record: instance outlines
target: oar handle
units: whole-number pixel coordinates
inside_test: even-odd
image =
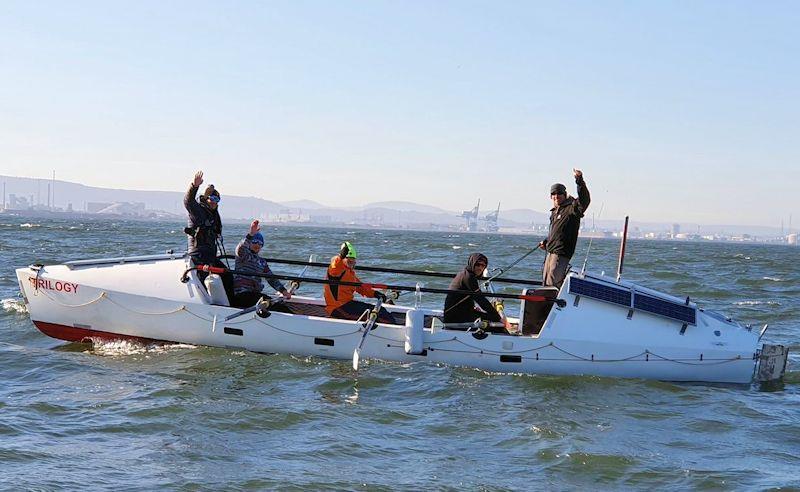
[[[227,273],[271,279],[293,280],[300,282],[307,282],[319,284],[340,285],[357,287],[364,286],[382,290],[388,290],[442,294],[448,294],[452,293],[470,297],[481,296],[504,299],[526,300],[533,302],[554,302],[560,307],[564,307],[567,303],[561,299],[551,299],[543,296],[495,293],[488,294],[480,291],[457,290],[449,289],[416,287],[395,285],[379,283],[355,282],[327,279],[321,279],[283,275],[261,273],[245,272],[206,265],[199,265],[185,271],[184,276],[193,269],[219,274]]]
[[[425,276],[451,279],[457,274],[451,273],[411,270],[382,267],[372,267],[359,265],[358,269],[362,271],[403,274],[419,276]],[[291,260],[276,258],[265,258],[268,263],[295,265],[310,267],[328,268],[330,265],[326,263],[296,260]],[[506,283],[528,285],[541,285],[541,281],[526,279],[498,278],[493,280],[502,283]],[[507,271],[510,267],[506,267],[503,271]]]

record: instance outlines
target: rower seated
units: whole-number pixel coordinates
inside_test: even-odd
[[[502,318],[490,301],[481,293],[478,279],[482,276],[488,265],[488,258],[480,253],[474,253],[469,256],[467,264],[463,270],[457,274],[451,282],[449,290],[470,291],[478,293],[473,295],[452,292],[447,294],[444,309],[444,324],[458,324],[471,323],[478,319],[495,323],[502,323]],[[484,331],[504,334],[508,333],[504,327],[489,325]]]
[[[251,224],[248,234],[239,243],[236,248],[235,271],[252,274],[273,274],[265,258],[260,257],[259,253],[264,244],[264,238],[260,232],[259,221],[255,219]],[[259,276],[235,274],[234,279],[234,293],[232,306],[242,308],[254,306],[262,296],[263,281]],[[271,278],[266,281],[287,300],[291,299],[291,294],[278,279]],[[270,311],[291,312],[285,303],[271,303]]]
[[[339,254],[333,257],[327,270],[326,279],[335,281],[324,286],[324,296],[326,304],[326,311],[329,317],[342,319],[355,320],[359,319],[365,311],[372,310],[374,305],[354,300],[354,293],[358,293],[365,297],[377,298],[386,302],[386,295],[379,291],[374,290],[371,286],[362,284],[357,286],[340,284],[335,282],[361,283],[355,272],[357,253],[352,243],[345,241],[341,246]],[[385,324],[395,324],[395,319],[386,309],[381,308],[379,312],[377,322]]]

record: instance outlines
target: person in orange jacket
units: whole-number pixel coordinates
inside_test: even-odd
[[[335,284],[324,284],[324,296],[326,303],[326,311],[330,317],[342,319],[357,320],[367,310],[371,310],[373,305],[360,301],[354,300],[354,293],[357,292],[363,296],[377,298],[385,302],[387,298],[385,294],[367,285],[354,286]],[[326,279],[345,282],[361,282],[355,272],[357,254],[353,244],[346,240],[342,245],[339,254],[333,257],[327,270]],[[381,308],[378,317],[378,323],[395,324],[393,316],[386,310]]]

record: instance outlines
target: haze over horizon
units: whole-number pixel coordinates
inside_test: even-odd
[[[574,193],[571,168],[582,168],[593,196],[593,211],[610,218],[634,213],[642,221],[774,226],[790,216],[797,204],[795,187],[800,180],[800,151],[794,141],[800,129],[800,70],[798,66],[800,5],[793,3],[700,2],[686,3],[563,2],[551,4],[520,2],[355,3],[291,2],[222,5],[211,2],[140,2],[124,5],[95,2],[8,2],[0,6],[0,42],[4,48],[0,74],[0,174],[59,179],[99,187],[182,192],[198,168],[225,193],[283,202],[307,198],[337,208],[394,200],[428,204],[448,210],[469,210],[479,196],[487,208],[549,209],[549,185],[560,180]]]

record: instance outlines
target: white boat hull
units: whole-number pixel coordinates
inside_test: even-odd
[[[407,326],[378,324],[366,339],[360,357],[401,362],[425,362],[470,367],[495,372],[561,375],[587,375],[679,381],[751,383],[757,359],[758,334],[718,316],[699,311],[696,326],[683,327],[680,322],[636,311],[632,316],[624,309],[583,296],[570,295],[567,282],[559,295],[567,306],[552,309],[537,336],[479,335],[462,331],[422,328],[422,354],[414,355],[406,352]],[[225,317],[240,311],[234,308],[209,304],[207,295],[194,276],[185,284],[178,281],[189,260],[178,257],[80,265],[17,269],[17,275],[33,323],[48,336],[78,343],[96,338],[172,342],[240,349],[265,353],[279,353],[350,360],[362,334],[363,324],[316,315],[273,313],[266,319],[251,313],[224,322]],[[295,302],[320,313],[321,300],[298,297]],[[412,309],[393,305],[390,309],[400,317]],[[427,316],[441,315],[441,311],[424,310]]]

